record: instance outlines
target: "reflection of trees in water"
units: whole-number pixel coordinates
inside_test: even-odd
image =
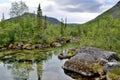
[[[34,76],[37,75],[38,79],[39,80],[41,80],[42,73],[43,61],[46,61],[52,58],[52,54],[55,52],[51,51],[46,53],[45,52],[41,54],[45,54],[46,56],[46,57],[43,55],[38,54],[40,53],[35,53],[27,54],[27,55],[22,53],[21,55],[21,53],[17,53],[13,55],[9,55],[13,57],[9,59],[0,60],[5,64],[3,65],[7,66],[7,69],[10,70],[14,80],[27,80],[33,76]],[[32,76],[30,75],[31,73],[29,72],[33,71],[37,74],[32,75]]]
[[[54,53],[54,51],[48,51],[50,52],[46,52],[46,59],[42,61],[46,62],[49,61],[52,57],[52,56]]]
[[[38,80],[42,80],[41,79],[43,68],[43,62],[46,62],[51,59],[53,54],[54,54],[54,51],[49,51],[51,52],[46,52],[46,56],[47,56],[46,60],[40,61],[42,62],[37,62],[36,66],[37,72]]]
[[[37,63],[24,62],[20,62],[22,63],[18,62],[8,63],[11,65],[5,64],[5,67],[6,65],[8,69],[11,70],[11,74],[13,75],[13,79],[16,80],[28,80],[29,76],[30,78],[30,73],[31,71],[35,71],[36,68],[37,71],[36,72],[38,79],[39,80],[41,80],[42,70],[42,61]],[[34,65],[35,64],[37,65]],[[34,75],[33,74],[33,76],[34,76]]]
[[[36,68],[37,68],[37,72],[38,80],[41,80],[42,70],[42,62],[38,62],[40,63],[37,63]]]
[[[21,63],[16,62],[12,64],[12,73],[14,80],[27,80],[29,77],[29,72],[33,70],[32,66],[34,66],[30,63],[25,62]]]

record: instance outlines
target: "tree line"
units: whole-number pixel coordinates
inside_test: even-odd
[[[61,38],[69,38],[69,39],[73,36],[77,35],[77,34],[76,30],[77,31],[75,27],[72,27],[66,23],[67,19],[65,19],[65,21],[62,19],[60,24],[54,24],[50,22],[47,21],[47,15],[43,16],[42,11],[40,4],[38,6],[37,10],[37,14],[36,14],[32,13],[28,13],[29,8],[28,7],[24,2],[20,1],[21,2],[13,2],[11,5],[10,13],[9,13],[11,18],[7,20],[6,20],[3,12],[2,17],[3,17],[1,22],[0,23],[0,46],[4,46],[8,44],[16,42],[20,42],[22,41],[34,44],[38,43],[43,44],[48,44],[54,41],[56,41],[60,39]],[[35,15],[33,16],[32,14],[33,14]],[[28,15],[25,15],[26,14]]]

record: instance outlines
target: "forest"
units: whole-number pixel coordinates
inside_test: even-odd
[[[79,35],[77,34],[77,30],[76,28],[71,26],[72,25],[67,25],[67,23],[61,19],[61,22],[59,24],[55,24],[51,22],[50,23],[47,19],[47,16],[43,16],[42,13],[42,9],[41,11],[40,4],[38,7],[37,14],[25,12],[24,13],[14,11],[14,9],[12,11],[17,13],[11,13],[11,15],[15,15],[10,18],[11,19],[5,20],[4,17],[4,13],[2,16],[3,18],[1,22],[0,23],[0,47],[3,47],[10,44],[10,43],[19,42],[24,42],[34,44],[40,43],[41,44],[49,44],[54,41],[56,41],[62,38],[70,39],[74,36],[75,36]],[[14,6],[12,7],[14,8]],[[18,13],[20,14],[17,14]]]
[[[11,19],[5,20],[4,17],[4,13],[2,16],[3,18],[1,22],[0,23],[0,47],[3,47],[11,43],[18,42],[25,42],[33,44],[38,44],[36,43],[45,44],[49,44],[62,38],[70,39],[79,37],[80,38],[79,43],[81,47],[84,46],[92,46],[104,49],[115,51],[119,52],[120,44],[119,46],[120,41],[120,37],[119,39],[120,34],[119,30],[120,22],[119,24],[120,19],[115,18],[110,15],[104,15],[100,16],[95,19],[84,24],[76,25],[75,26],[69,25],[65,22],[66,20],[61,19],[61,21],[59,24],[55,24],[48,21],[47,20],[47,16],[43,16],[42,11],[39,4],[36,16],[34,13],[24,13],[23,14],[24,10],[19,14],[12,13],[11,15],[15,15],[10,18]],[[26,4],[25,8],[27,6]],[[13,5],[12,7],[14,7]],[[25,9],[26,11],[26,8]],[[14,9],[13,10],[14,12]]]

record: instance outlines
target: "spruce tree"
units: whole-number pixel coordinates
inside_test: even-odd
[[[67,25],[67,18],[65,18],[65,25],[64,23],[66,29]]]
[[[37,26],[38,30],[42,29],[42,12],[40,4],[39,4],[37,12]]]
[[[43,28],[43,27],[42,23],[43,25],[42,20],[42,12],[40,4],[39,5],[37,11],[37,23],[36,28],[34,33],[35,35],[35,41],[38,43],[42,42],[39,40],[42,40]]]
[[[45,14],[44,19],[44,29],[47,29],[47,18]]]
[[[61,20],[61,37],[62,39],[64,32],[63,30],[64,26],[64,22],[62,18]]]
[[[2,21],[4,21],[5,20],[4,13],[2,13]]]

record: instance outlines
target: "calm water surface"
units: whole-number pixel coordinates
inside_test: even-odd
[[[69,76],[65,74],[63,69],[62,68],[63,63],[64,65],[65,60],[59,60],[58,57],[57,53],[56,55],[54,51],[50,51],[48,52],[44,52],[45,54],[48,53],[46,54],[50,53],[52,55],[47,56],[47,59],[45,60],[43,60],[36,62],[34,60],[31,62],[23,61],[19,62],[17,61],[13,61],[11,62],[7,60],[5,61],[0,61],[0,80],[75,80],[73,79]],[[34,59],[34,56],[33,57]]]

